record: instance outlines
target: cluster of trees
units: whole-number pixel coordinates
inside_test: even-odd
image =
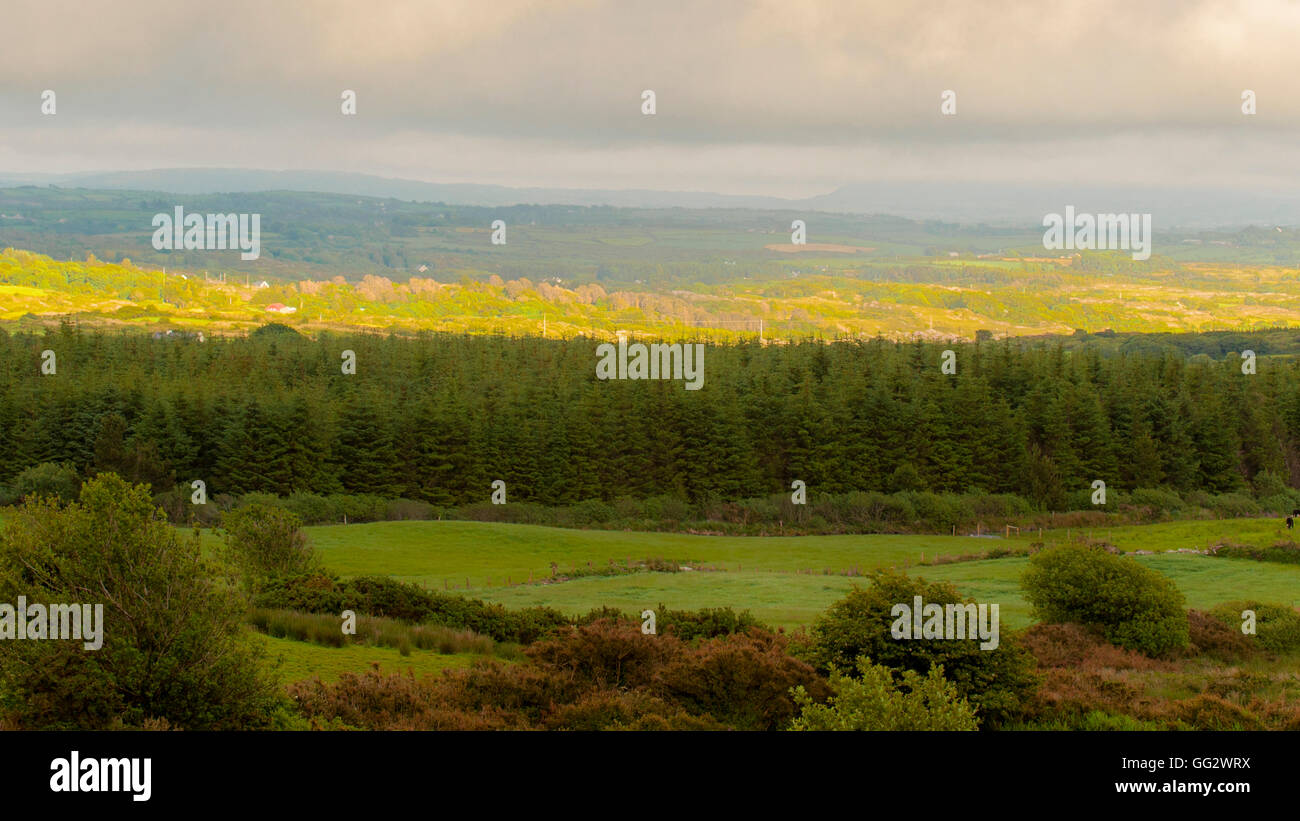
[[[146,487],[130,485],[107,473],[84,484],[78,500],[64,506],[51,499],[34,499],[9,514],[0,534],[0,601],[13,604],[22,595],[31,601],[102,605],[101,647],[90,651],[78,640],[0,640],[0,726],[40,729],[247,729],[268,727],[283,699],[263,651],[243,627],[246,603],[231,594],[221,566],[204,556],[198,539],[181,535],[153,505]]]
[[[488,501],[494,479],[506,482],[508,500],[552,505],[668,495],[696,502],[789,493],[793,480],[805,481],[810,494],[868,490],[1011,493],[1041,508],[1061,509],[1098,479],[1112,488],[1280,492],[1300,480],[1300,365],[1290,360],[1260,358],[1256,374],[1243,374],[1239,357],[1193,363],[1167,354],[1102,357],[1091,351],[1009,342],[952,345],[874,341],[763,346],[748,344],[706,346],[703,390],[686,391],[681,380],[596,380],[596,341],[425,334],[415,339],[364,335],[302,338],[290,331],[202,343],[84,332],[68,326],[46,335],[0,335],[0,484],[43,462],[66,463],[84,475],[112,471],[160,490],[201,478],[209,495],[306,491],[403,497],[445,506]],[[57,373],[41,374],[43,350],[57,353]],[[947,347],[954,349],[956,374],[940,372]],[[356,353],[356,374],[341,372],[345,349]]]

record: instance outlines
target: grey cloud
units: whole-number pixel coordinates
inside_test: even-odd
[[[658,178],[682,186],[706,178],[737,192],[758,182],[792,194],[881,173],[1031,176],[1052,170],[1052,151],[1068,144],[1077,175],[1122,173],[1108,146],[1123,144],[1136,172],[1174,183],[1186,174],[1255,179],[1267,165],[1291,173],[1282,138],[1300,122],[1300,50],[1294,49],[1300,6],[1287,2],[1077,1],[900,3],[892,0],[811,2],[530,0],[398,0],[205,3],[145,0],[98,4],[47,0],[6,11],[6,47],[0,54],[0,160],[53,170],[228,164],[334,168],[445,179],[455,170],[443,152],[459,150],[474,181],[546,185],[654,181],[638,162],[661,162]],[[39,116],[39,92],[48,87],[60,94],[58,120]],[[356,119],[338,115],[339,92],[348,87],[360,95]],[[939,93],[948,87],[958,92],[958,116],[939,116]],[[1238,97],[1245,87],[1258,92],[1259,115],[1243,118]],[[641,89],[657,91],[659,114],[640,116]]]

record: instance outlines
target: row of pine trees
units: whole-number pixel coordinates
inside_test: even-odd
[[[211,493],[366,493],[453,505],[488,501],[493,480],[505,480],[509,500],[561,505],[596,498],[678,496],[692,501],[745,498],[785,491],[799,478],[814,492],[925,490],[1016,493],[1043,507],[1057,508],[1099,478],[1114,487],[1243,492],[1263,479],[1300,485],[1300,365],[1289,359],[1260,359],[1255,374],[1243,374],[1239,357],[1194,363],[1170,354],[1103,357],[1095,352],[1020,341],[932,344],[878,340],[782,345],[706,345],[703,389],[688,392],[681,381],[600,381],[595,378],[597,340],[438,335],[403,338],[374,334],[301,336],[274,332],[200,342],[64,328],[41,335],[0,333],[0,485],[40,462],[69,463],[86,474],[109,469],[160,489],[202,478]],[[940,372],[945,348],[956,352],[956,374]],[[55,352],[55,373],[41,374],[42,351]],[[356,374],[343,374],[344,350],[356,353]]]

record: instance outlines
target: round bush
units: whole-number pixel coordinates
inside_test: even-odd
[[[911,670],[923,676],[938,665],[943,668],[945,678],[955,686],[957,693],[977,708],[985,726],[994,727],[1023,714],[1038,683],[1033,658],[1010,630],[1000,630],[1000,644],[993,650],[981,650],[977,639],[937,640],[899,640],[892,638],[893,608],[898,603],[912,604],[915,596],[921,596],[926,604],[959,604],[965,601],[949,583],[931,583],[890,570],[876,570],[866,574],[872,585],[865,589],[856,588],[817,619],[810,632],[809,660],[825,673],[834,669],[855,677],[860,656],[898,671]]]
[[[14,495],[21,499],[32,497],[54,497],[64,503],[75,501],[78,497],[81,485],[80,477],[74,468],[70,463],[59,464],[46,462],[26,469],[15,478],[13,485]]]
[[[592,524],[609,522],[615,518],[617,514],[614,507],[598,499],[588,499],[571,506],[570,510],[574,521],[577,526],[586,526]]]
[[[1074,623],[1099,626],[1109,642],[1149,655],[1160,655],[1188,645],[1188,625],[1182,594],[1171,580],[1128,557],[1112,554],[1100,548],[1071,544],[1045,550],[1032,556],[1020,583],[1036,617],[1047,623]]]
[[[1180,511],[1185,507],[1185,503],[1177,493],[1166,489],[1138,488],[1129,493],[1124,501],[1129,504],[1139,507],[1149,507],[1158,512],[1167,512],[1172,513]]]
[[[1260,510],[1259,505],[1247,495],[1239,493],[1225,493],[1214,497],[1212,501],[1212,509],[1216,516],[1223,518],[1239,518],[1258,514]]]

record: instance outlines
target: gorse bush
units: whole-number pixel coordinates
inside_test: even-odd
[[[1242,634],[1242,627],[1246,620],[1243,614],[1251,610],[1255,616],[1255,633],[1253,637],[1258,646],[1272,652],[1287,652],[1300,649],[1300,613],[1290,606],[1253,600],[1240,600],[1221,604],[1211,609],[1209,614],[1237,634]]]
[[[668,701],[681,705],[693,715],[710,717],[732,728],[746,730],[776,730],[786,725],[798,709],[792,694],[797,688],[817,699],[824,699],[828,693],[825,682],[810,665],[787,654],[785,637],[755,628],[746,631],[703,640],[698,645],[686,647],[672,657],[658,673],[654,690]]]
[[[661,632],[670,633],[686,641],[693,641],[746,632],[752,628],[767,629],[747,610],[737,613],[731,608],[707,608],[696,611],[672,610],[659,603],[656,612],[656,626]]]
[[[299,682],[289,689],[303,715],[316,726],[374,729],[609,729],[664,730],[733,729],[766,730],[784,728],[797,711],[793,691],[800,688],[816,701],[830,693],[812,667],[785,654],[784,638],[758,630],[706,640],[695,647],[672,636],[645,635],[630,621],[602,620],[554,632],[527,649],[524,662],[510,665],[484,661],[466,670],[449,670],[441,678],[344,674],[338,683]]]
[[[943,676],[942,665],[936,665],[923,677],[911,670],[903,671],[900,683],[888,667],[873,664],[864,656],[858,660],[855,677],[832,670],[829,686],[832,694],[825,704],[820,704],[801,687],[797,688],[794,695],[801,711],[791,724],[791,730],[816,731],[840,730],[861,731],[973,731],[979,727],[975,710]]]
[[[1071,544],[1050,548],[1032,556],[1021,580],[1021,586],[1036,618],[1049,623],[1073,623],[1098,626],[1110,642],[1145,654],[1157,656],[1188,646],[1188,624],[1182,594],[1171,580],[1128,557],[1112,554],[1101,548]]]
[[[1190,650],[1231,662],[1250,656],[1257,649],[1250,637],[1241,632],[1240,611],[1237,611],[1238,618],[1235,624],[1230,624],[1206,612],[1193,609],[1188,612]]]
[[[525,649],[526,655],[540,666],[563,673],[566,678],[599,689],[628,689],[646,686],[653,682],[657,672],[670,658],[683,652],[680,643],[674,638],[643,634],[638,627],[625,622],[599,620],[590,624],[555,632]]]

